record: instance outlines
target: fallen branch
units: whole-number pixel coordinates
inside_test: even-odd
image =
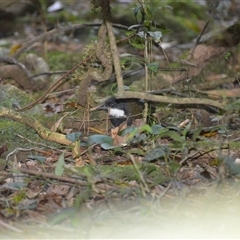
[[[59,144],[66,145],[72,145],[72,142],[67,139],[65,135],[55,132],[54,132],[49,129],[45,127],[38,121],[32,117],[26,115],[7,108],[1,107],[0,110],[0,117],[3,117],[11,119],[24,124],[33,128],[37,132],[40,137],[48,141],[51,141]]]
[[[68,177],[59,176],[49,173],[36,171],[24,168],[18,168],[18,170],[22,173],[33,175],[41,177],[53,179],[61,181],[75,184],[84,185],[84,186],[87,185],[87,182],[82,180]]]
[[[207,105],[219,108],[220,109],[224,110],[226,106],[226,104],[222,102],[220,104],[220,102],[208,99],[190,98],[177,98],[166,96],[153,95],[151,94],[136,92],[129,91],[125,91],[123,94],[119,95],[117,93],[116,98],[120,99],[131,98],[133,98],[140,99],[154,102],[167,103],[182,105]]]

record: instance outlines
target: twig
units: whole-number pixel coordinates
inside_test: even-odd
[[[114,63],[115,70],[117,81],[119,81],[118,85],[118,89],[122,89],[124,91],[123,79],[122,78],[121,67],[117,49],[116,42],[113,32],[112,26],[110,22],[106,23],[108,30],[110,44]],[[38,99],[34,102],[27,106],[17,110],[19,111],[23,111],[31,108],[36,105],[36,104],[45,100],[48,94],[58,88],[62,83],[63,79],[71,73],[75,71],[78,67],[87,62],[93,56],[89,56],[88,58],[83,60],[70,70],[66,72],[63,76],[46,91],[45,94]],[[117,24],[112,24],[116,27],[121,27],[125,28],[125,26]],[[97,26],[100,24],[88,24],[88,26]],[[44,38],[44,34],[43,33],[40,39]],[[51,31],[46,34],[53,34]],[[74,28],[75,24],[74,26],[71,26]]]
[[[116,43],[116,40],[114,35],[112,26],[110,22],[108,21],[106,21],[106,25],[108,33],[110,45],[111,52],[113,60],[113,63],[115,71],[118,88],[118,94],[121,95],[124,91],[124,87],[122,73],[121,66],[119,58],[119,55]]]
[[[130,158],[136,171],[138,174],[145,189],[143,190],[146,191],[142,193],[145,195],[147,195],[145,194],[150,192],[150,190],[142,174],[139,170],[133,155],[131,154],[130,153]]]
[[[22,173],[28,174],[30,175],[34,175],[40,177],[48,178],[70,183],[77,184],[85,186],[87,185],[87,182],[82,180],[68,177],[64,177],[55,175],[50,173],[36,171],[20,167],[20,168],[17,169]]]
[[[217,4],[215,4],[215,5],[210,13],[210,16],[204,26],[196,40],[195,46],[193,48],[189,54],[188,58],[186,59],[190,59],[193,55],[197,46],[199,43],[201,39],[209,24],[211,19],[212,19],[213,14],[217,7],[219,3]]]
[[[29,80],[32,76],[31,74],[28,70],[25,66],[25,65],[21,63],[15,59],[11,57],[5,57],[1,56],[0,58],[0,62],[8,63],[9,64],[13,64],[17,66],[25,73]]]
[[[73,72],[81,65],[88,61],[91,57],[91,56],[86,59],[82,61],[75,66],[61,77],[57,80],[58,81],[54,83],[41,97],[32,103],[23,108],[16,110],[19,111],[23,111],[31,108],[36,105],[36,104],[45,100],[48,94],[52,91],[53,91],[59,87],[62,83],[63,79]]]
[[[52,150],[54,150],[62,153],[63,152],[65,151],[59,149],[55,147],[53,147],[49,145],[36,142],[34,142],[24,137],[19,134],[16,134],[18,137],[26,141],[35,145],[38,145],[43,147],[48,148]],[[30,150],[36,150],[34,148]]]
[[[43,41],[49,37],[50,37],[55,34],[62,32],[73,30],[81,28],[88,27],[101,26],[102,23],[90,23],[86,24],[77,24],[65,27],[62,27],[54,29],[42,34],[39,36],[30,41],[26,42],[14,55],[13,57],[17,59],[20,55],[22,53],[27,49],[33,44],[36,42]],[[116,28],[127,30],[128,28],[129,27],[119,24],[114,24],[112,25]]]
[[[17,152],[18,154],[18,151],[28,152],[29,151],[35,150],[37,148],[26,148],[28,149],[21,148],[17,148],[15,149],[6,156],[6,161],[8,161],[9,157],[14,154],[14,156]]]
[[[168,186],[167,186],[159,197],[160,198],[162,198],[168,191],[172,185],[172,182],[169,182]]]
[[[44,72],[32,75],[30,78],[31,79],[44,75],[49,75],[47,76],[51,75],[60,74],[66,73],[70,70],[59,70],[61,71],[56,71]]]

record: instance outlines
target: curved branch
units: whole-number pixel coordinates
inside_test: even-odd
[[[72,145],[72,142],[67,139],[65,135],[51,131],[51,130],[43,126],[40,122],[33,118],[24,114],[17,112],[13,110],[2,107],[0,109],[0,117],[3,117],[8,118],[27,125],[28,126],[32,127],[37,132],[40,137],[48,141],[51,141],[59,144],[66,145]]]
[[[29,79],[32,76],[30,72],[28,70],[25,65],[15,59],[11,57],[7,57],[1,56],[0,58],[0,62],[8,63],[9,64],[13,64],[19,67],[27,76]]]
[[[216,107],[223,110],[225,109],[226,105],[225,103],[221,103],[213,100],[208,99],[190,98],[175,98],[167,96],[162,96],[149,94],[138,92],[126,91],[122,93],[124,94],[118,94],[117,93],[116,98],[120,99],[129,98],[134,98],[139,99],[156,102],[169,103],[181,105],[207,105],[211,106]]]

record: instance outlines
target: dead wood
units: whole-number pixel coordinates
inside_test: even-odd
[[[32,117],[26,115],[21,113],[19,113],[13,110],[2,107],[0,109],[0,117],[3,117],[11,119],[24,124],[31,127],[32,128],[39,134],[39,136],[48,141],[50,141],[64,145],[72,145],[72,142],[67,139],[65,135],[55,132],[54,132],[49,129],[45,127],[37,120]]]

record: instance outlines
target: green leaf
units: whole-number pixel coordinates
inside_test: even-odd
[[[182,135],[186,138],[187,135],[191,128],[192,122],[193,121],[189,121],[189,122],[186,126],[182,132]]]
[[[197,129],[193,132],[193,136],[192,137],[193,141],[194,141],[199,137],[201,132],[202,132],[202,128],[203,128],[201,125],[197,128],[199,129]]]
[[[129,40],[130,45],[131,45],[136,48],[141,50],[144,49],[144,44],[142,43],[136,43],[132,41]]]
[[[96,144],[100,144],[105,143],[106,145],[106,143],[112,146],[113,144],[113,138],[110,137],[110,136],[98,134],[96,135],[92,135],[88,137],[88,141],[89,145]]]
[[[129,126],[131,127],[128,127],[122,130],[119,135],[122,136],[126,136],[124,135],[130,134],[134,132],[135,134],[138,130],[138,128],[134,126]]]
[[[160,136],[165,137],[169,137],[175,141],[181,143],[182,143],[186,140],[176,132],[174,131],[168,131],[164,133]]]
[[[224,54],[224,59],[227,60],[231,57],[232,53],[230,52],[228,52]]]
[[[134,154],[142,156],[146,155],[145,154],[145,153],[142,149],[136,148],[130,148],[132,149],[128,149],[128,154]]]
[[[179,169],[181,166],[178,162],[172,162],[168,163],[168,165],[173,173],[176,173]]]
[[[64,163],[65,165],[64,157],[64,153],[62,153],[59,158],[56,164],[55,171],[55,175],[59,176],[63,176],[62,175],[64,171]]]
[[[160,31],[155,31],[153,32],[151,31],[146,32],[152,37],[155,43],[159,43],[162,37],[162,32]]]
[[[144,124],[140,129],[141,132],[146,131],[144,132],[152,133],[152,129],[148,124]]]
[[[147,20],[144,21],[144,26],[146,27],[150,27],[151,23],[151,21]]]
[[[134,31],[128,31],[124,33],[126,34],[124,35],[129,36],[135,33]]]
[[[163,128],[161,129],[160,129],[158,134],[161,136],[170,131],[169,130],[168,128]]]
[[[159,167],[153,163],[144,163],[140,166],[142,167],[140,168],[142,172],[146,173],[148,175],[156,171],[157,171],[157,175],[159,172]]]
[[[136,35],[143,39],[145,39],[145,32],[143,31],[141,31],[136,34]]]
[[[147,154],[146,155],[144,159],[144,160],[149,162],[160,158],[162,157],[169,156],[169,148],[167,147],[158,147],[152,150]]]
[[[166,128],[160,125],[154,125],[150,128],[152,128],[152,134],[157,135],[159,134],[161,130],[169,131],[166,129]]]
[[[126,142],[130,142],[135,136],[138,132],[138,128],[137,127],[131,126],[132,127],[127,127],[127,128],[122,130],[119,135],[123,137],[127,135],[128,135],[127,140]]]
[[[79,140],[82,134],[81,132],[72,132],[74,133],[70,133],[66,135],[66,138],[72,142],[80,141]]]
[[[157,73],[158,72],[159,64],[160,63],[154,62],[152,63],[147,64],[148,69],[154,72],[155,73]]]
[[[130,136],[127,141],[129,143],[135,144],[144,143],[149,139],[146,134],[142,133],[136,133],[132,138],[132,135],[130,139]]]
[[[134,9],[134,15],[136,19],[138,14],[138,13],[141,8],[140,4],[138,7],[137,5]]]
[[[115,149],[119,149],[124,146],[117,145],[119,146],[114,146],[108,143],[103,143],[99,145],[105,150]]]
[[[145,12],[149,19],[152,19],[152,12],[148,4],[145,9]]]
[[[47,158],[43,156],[29,155],[28,158],[31,159],[36,160],[40,162],[44,162],[46,159]]]

